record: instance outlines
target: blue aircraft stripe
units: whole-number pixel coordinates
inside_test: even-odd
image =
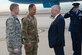
[[[10,1],[20,3],[40,3],[49,2],[47,3],[52,2],[56,2],[60,0],[8,0]]]

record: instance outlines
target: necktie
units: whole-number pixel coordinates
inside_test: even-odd
[[[76,11],[76,14],[78,14],[78,11]]]

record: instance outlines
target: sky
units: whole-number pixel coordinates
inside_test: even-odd
[[[9,5],[13,2],[11,2],[7,0],[0,0],[0,12],[3,11],[5,11],[9,9]]]
[[[0,12],[4,12],[9,11],[9,8],[10,4],[14,3],[7,0],[0,0]],[[72,7],[71,3],[72,5],[72,2],[68,2],[66,3],[61,3],[60,5],[62,9],[68,9]],[[27,10],[28,8],[28,4],[19,4],[20,10],[23,11]],[[36,4],[37,10],[42,10],[51,9],[49,8],[45,8],[44,9],[43,4]],[[80,2],[81,4],[81,8],[82,6],[82,2]]]
[[[0,0],[0,5],[1,9],[0,7],[0,12],[7,11],[9,11],[9,8],[10,4],[14,3],[7,0]],[[27,10],[28,6],[28,4],[19,4],[20,10]],[[44,7],[42,6],[44,5],[40,4],[35,5],[39,8],[36,9],[42,9]]]

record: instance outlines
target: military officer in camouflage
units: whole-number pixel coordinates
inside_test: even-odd
[[[6,22],[6,38],[7,44],[9,55],[22,55],[21,50],[22,45],[22,41],[20,40],[22,40],[21,31],[22,33],[21,29],[21,25],[17,17],[17,16],[19,13],[19,5],[17,4],[11,4],[10,7],[11,14],[10,15]]]
[[[37,21],[34,15],[36,14],[36,6],[34,4],[30,4],[28,9],[29,11],[29,13],[26,17],[22,18],[22,33],[24,41],[24,46],[26,55],[37,55],[37,52],[39,39],[37,27]]]

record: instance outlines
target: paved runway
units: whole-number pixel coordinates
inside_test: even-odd
[[[47,39],[48,35],[47,37],[48,34],[47,33],[48,29],[45,29],[45,31],[40,33],[39,34],[39,39],[40,39],[38,51],[38,55],[54,55],[54,53],[53,49],[49,48],[48,43],[48,37]],[[66,32],[65,35],[66,33],[65,38],[66,45],[65,48],[65,54],[68,55],[72,55],[73,51],[72,50],[71,41],[70,34],[67,30],[67,28],[65,32]],[[8,55],[7,49],[6,46],[6,42],[7,41],[4,40],[0,41],[0,55]],[[23,51],[23,55],[25,55],[24,47],[22,47]]]

